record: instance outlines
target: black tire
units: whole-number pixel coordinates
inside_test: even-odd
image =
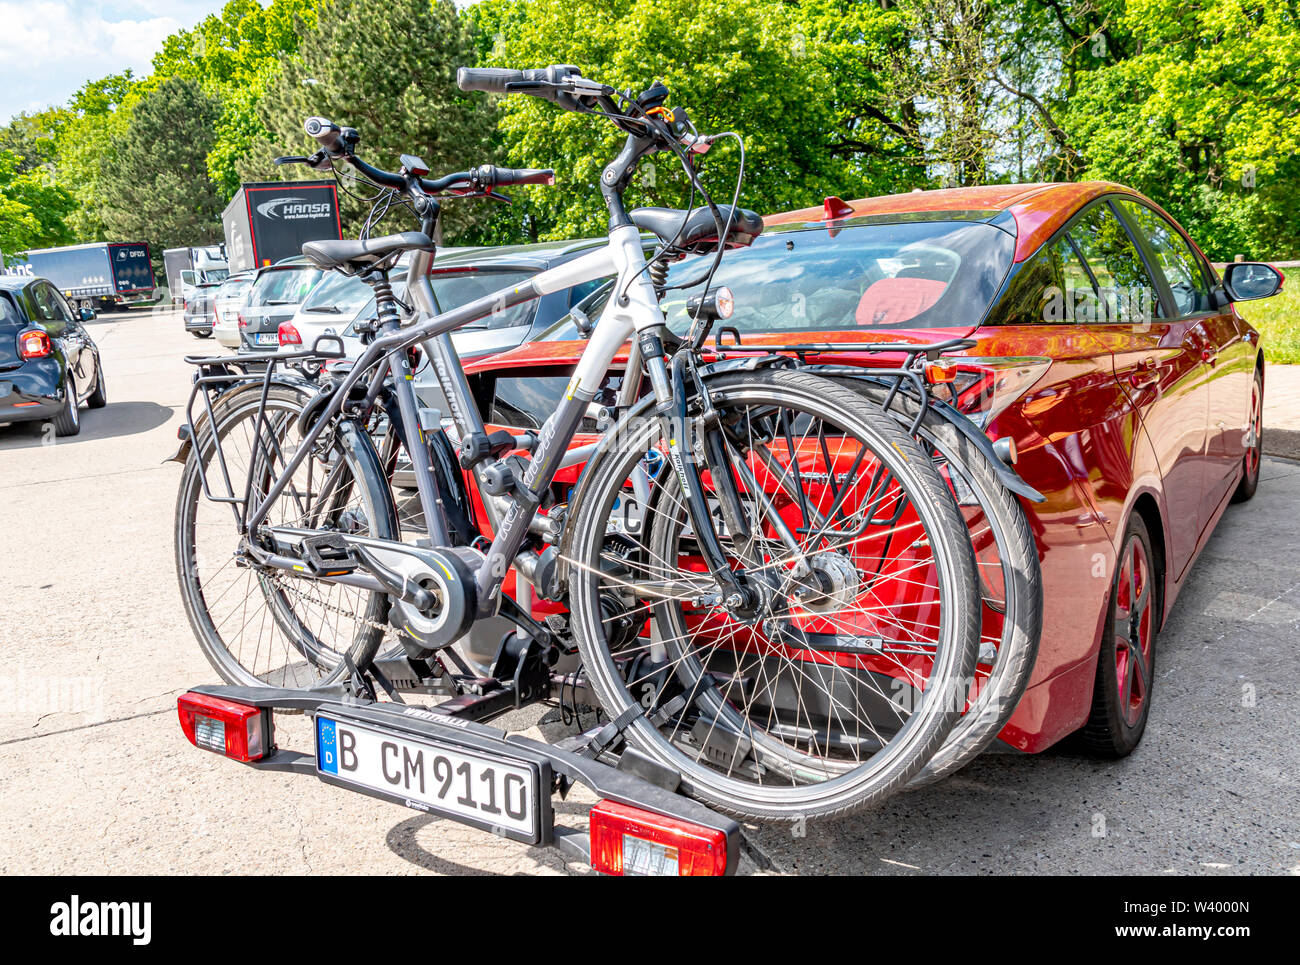
[[[960,769],[988,749],[1013,713],[1033,673],[1042,627],[1042,581],[1037,546],[1021,505],[1001,482],[985,454],[948,421],[931,411],[923,419],[918,433],[923,446],[934,455],[936,465],[954,490],[960,510],[970,527],[980,580],[983,620],[980,667],[977,672],[978,695],[949,735],[943,747],[909,784],[909,789],[926,786]],[[884,404],[890,388],[860,379],[836,379],[876,406]],[[909,429],[916,410],[911,400],[895,397],[890,413]],[[985,651],[996,648],[991,664]]]
[[[107,403],[105,380],[102,368],[102,364],[97,364],[97,375],[95,388],[87,401],[88,407],[94,409],[103,408]]]
[[[944,480],[916,444],[888,417],[863,405],[858,396],[826,379],[805,373],[772,370],[715,376],[707,384],[721,418],[743,427],[764,410],[798,411],[845,431],[835,439],[850,439],[885,475],[877,478],[865,465],[856,480],[888,480],[889,505],[911,506],[918,523],[886,523],[886,544],[874,573],[850,553],[860,579],[830,611],[836,620],[846,613],[886,612],[904,637],[903,623],[926,616],[899,616],[882,603],[858,604],[894,578],[881,568],[915,550],[938,579],[932,642],[911,644],[910,655],[928,646],[930,671],[922,690],[895,689],[894,718],[882,724],[870,716],[882,689],[868,658],[826,663],[814,644],[802,644],[803,657],[782,656],[765,643],[728,655],[728,647],[691,636],[689,618],[728,619],[718,603],[691,603],[671,591],[653,606],[653,636],[615,642],[616,627],[601,606],[612,586],[636,586],[692,554],[673,487],[681,487],[676,472],[660,467],[649,489],[642,547],[616,561],[635,567],[637,558],[650,562],[643,577],[633,569],[626,580],[605,568],[615,507],[639,461],[661,438],[657,421],[631,413],[609,435],[621,441],[597,455],[586,467],[565,543],[573,626],[589,682],[610,718],[637,711],[624,735],[642,752],[679,775],[685,792],[731,814],[760,820],[783,821],[839,816],[876,804],[898,791],[932,758],[960,717],[979,644],[979,603],[971,541],[948,536],[967,530]],[[652,661],[655,648],[667,646],[669,667],[657,694],[633,686],[645,678],[624,679],[619,665],[639,650]],[[741,765],[706,760],[698,724],[705,724],[705,745],[719,723],[752,745]],[[692,697],[663,723],[653,723],[643,710],[661,706],[674,680]],[[835,554],[861,538],[820,546],[825,524],[798,553],[804,562]],[[818,470],[815,460],[805,470],[823,492],[834,485],[834,462]],[[783,692],[799,714],[792,724],[778,707]],[[791,558],[772,557],[759,568],[778,572]],[[906,643],[882,651],[885,660],[898,661]],[[917,581],[929,570],[909,565],[901,571]],[[766,478],[780,484],[792,477],[774,473],[769,462]],[[891,547],[890,531],[914,532]],[[696,714],[695,737],[680,728],[690,725],[687,712]],[[850,514],[873,513],[870,499]],[[810,706],[819,700],[832,709],[819,714]],[[779,676],[768,676],[769,666],[784,666]],[[761,612],[762,634],[771,634]],[[775,596],[787,593],[788,579]]]
[[[199,460],[206,465],[210,486],[220,493],[223,485],[212,428],[205,419],[196,428],[196,442],[187,460],[178,490],[175,529],[176,564],[181,594],[192,629],[207,659],[227,683],[309,688],[336,681],[345,670],[344,653],[356,664],[372,658],[385,634],[390,600],[386,594],[349,588],[246,565],[235,558],[240,542],[229,506],[205,498]],[[369,437],[361,432],[335,432],[325,455],[340,467],[345,502],[324,511],[335,522],[343,512],[353,514],[351,532],[399,541],[395,512]],[[252,439],[247,427],[256,420],[262,388],[260,382],[226,392],[213,406],[219,435],[229,465],[240,438]],[[296,440],[296,415],[308,397],[308,390],[284,383],[271,388],[268,398],[268,416],[282,437]],[[233,487],[242,494],[250,459],[242,467],[230,465]],[[254,474],[260,488],[272,474],[259,455]]]
[[[211,330],[195,330],[192,332],[197,338],[204,339],[209,338],[212,334]]]
[[[1263,371],[1257,367],[1253,380],[1248,429],[1251,437],[1248,441],[1246,453],[1243,458],[1243,474],[1231,499],[1234,504],[1247,501],[1253,497],[1258,487],[1262,463],[1262,440],[1263,430],[1262,411],[1264,392]]]
[[[1154,677],[1157,636],[1162,608],[1162,580],[1145,522],[1135,514],[1128,524],[1115,568],[1099,652],[1091,714],[1081,733],[1082,745],[1094,756],[1113,759],[1127,756],[1136,748],[1143,735],[1149,715]]]
[[[81,428],[79,406],[71,370],[65,374],[64,399],[64,406],[61,412],[52,420],[57,437],[70,437],[78,434]]]

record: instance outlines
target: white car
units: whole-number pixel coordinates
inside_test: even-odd
[[[240,309],[256,278],[256,271],[249,270],[230,275],[222,282],[213,299],[215,317],[213,331],[216,341],[224,347],[238,350],[241,344],[238,317]]]

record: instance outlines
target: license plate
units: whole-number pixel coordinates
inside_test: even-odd
[[[416,809],[432,812],[524,842],[536,843],[542,840],[538,773],[533,766],[426,739],[406,736],[323,715],[316,716],[316,754],[318,775],[327,780],[377,794]]]
[[[278,332],[276,333],[256,333],[254,336],[254,344],[259,345],[279,345]]]

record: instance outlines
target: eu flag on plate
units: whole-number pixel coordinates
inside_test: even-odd
[[[322,717],[317,719],[317,763],[319,771],[334,774],[338,774],[338,763],[336,722]]]

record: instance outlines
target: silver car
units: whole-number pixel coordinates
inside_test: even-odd
[[[214,318],[213,333],[218,343],[224,347],[232,349],[239,349],[241,343],[238,322],[238,316],[246,297],[256,279],[256,270],[247,270],[230,275],[221,284],[213,298]]]

